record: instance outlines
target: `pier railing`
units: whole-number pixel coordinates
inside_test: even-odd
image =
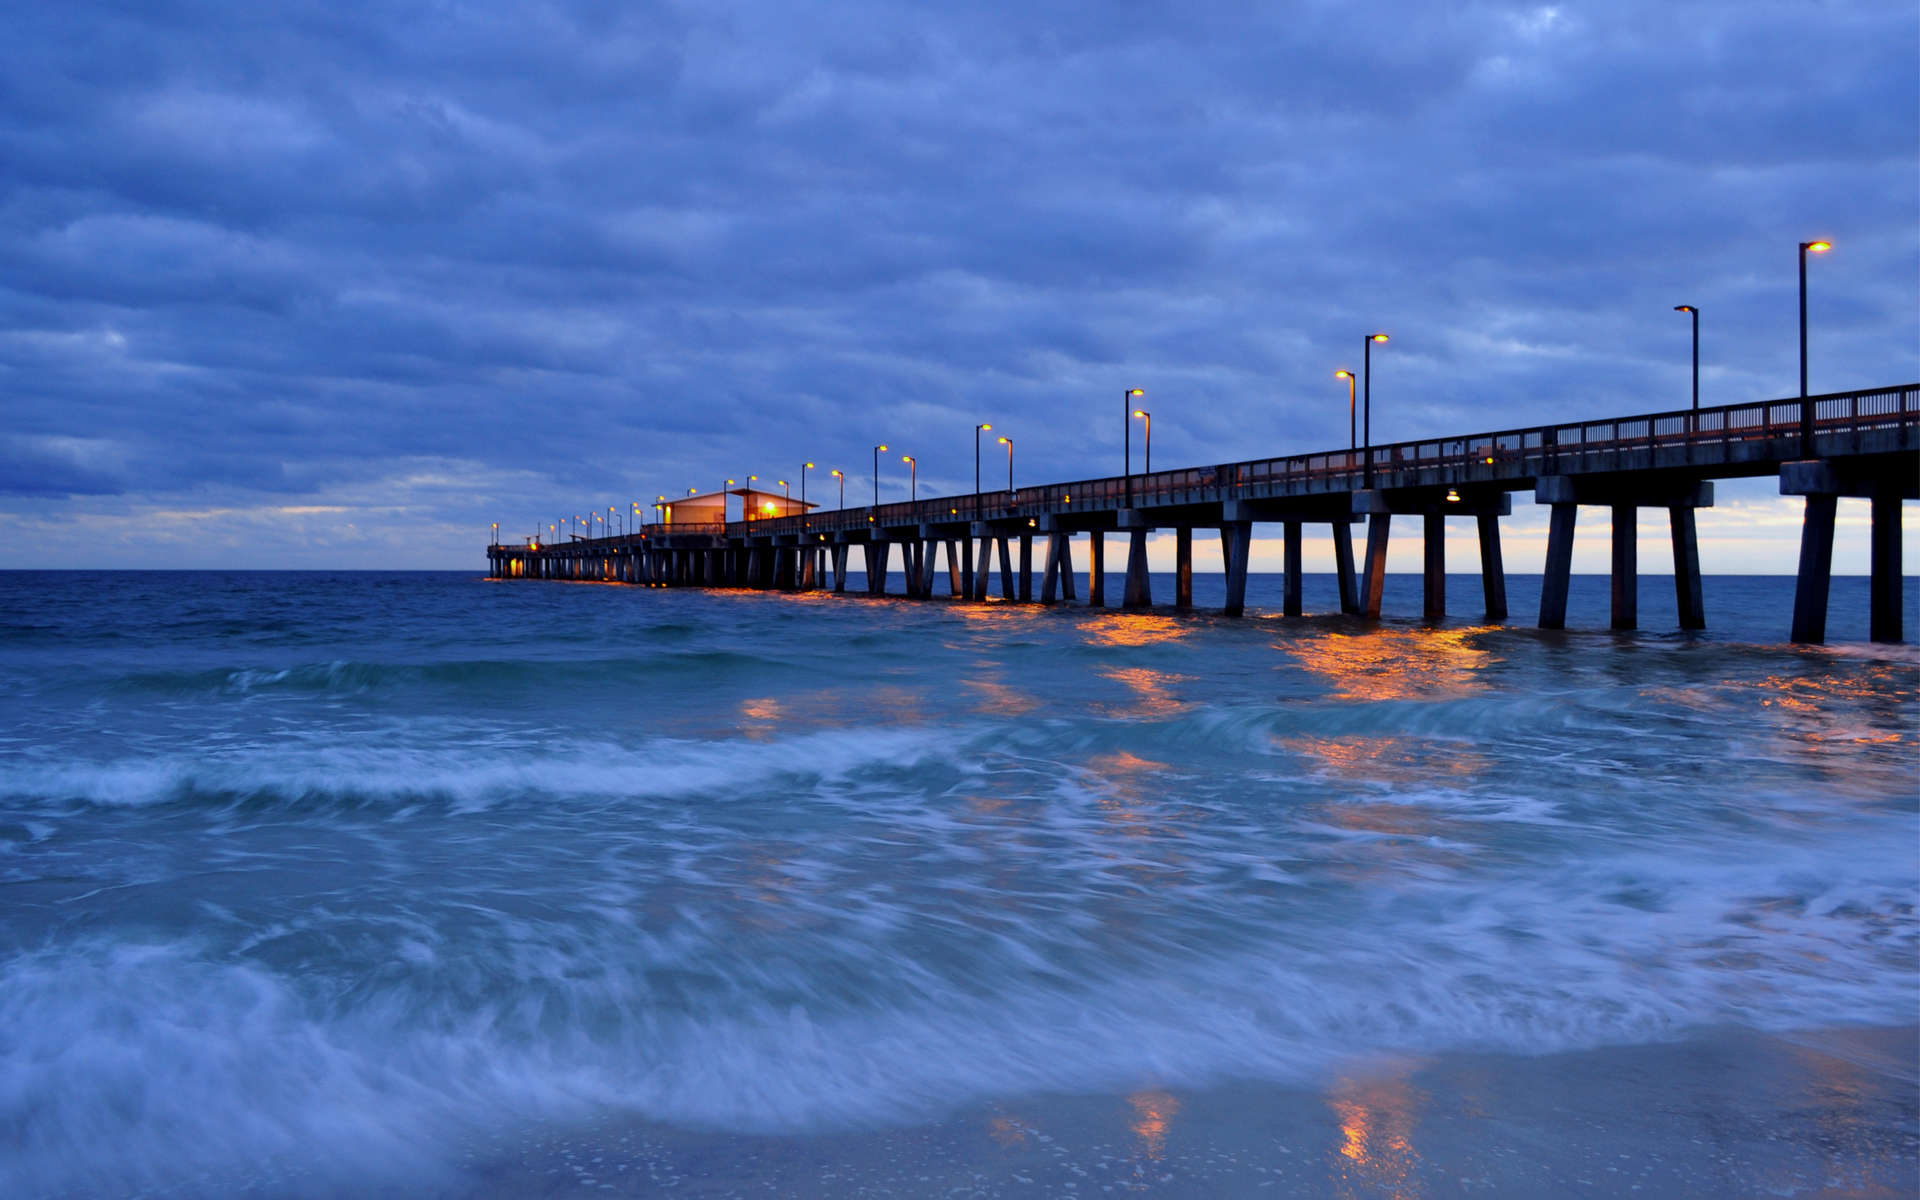
[[[1920,430],[1920,383],[1816,396],[1655,413],[1600,421],[1564,423],[1374,446],[1371,452],[1371,485],[1379,488],[1486,483],[1523,487],[1536,477],[1659,467],[1756,468],[1801,457],[1810,441],[1816,454],[1859,452],[1867,435]],[[725,523],[646,526],[647,535],[706,533],[733,536],[795,535],[1016,519],[1035,520],[1041,515],[1167,506],[1357,490],[1368,485],[1368,452],[1349,449],[1003,490]]]

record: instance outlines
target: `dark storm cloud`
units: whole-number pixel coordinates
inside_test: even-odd
[[[400,476],[425,459],[525,474],[492,500],[509,517],[794,468],[802,455],[859,473],[877,439],[918,449],[936,488],[971,487],[971,425],[984,418],[1016,433],[1027,480],[1113,471],[1119,387],[1148,387],[1156,413],[1156,462],[1211,461],[1342,443],[1346,416],[1332,375],[1373,327],[1396,333],[1377,365],[1377,430],[1388,438],[1679,404],[1685,399],[1683,301],[1705,309],[1708,402],[1788,393],[1793,384],[1793,242],[1828,235],[1840,247],[1818,266],[1816,388],[1904,381],[1916,375],[1916,17],[1910,6],[1879,4],[708,4],[83,3],[14,7],[0,25],[0,377],[9,412],[0,488],[19,496],[233,492],[279,497]]]

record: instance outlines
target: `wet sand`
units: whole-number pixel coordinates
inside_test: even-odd
[[[1134,1194],[1173,1198],[1299,1196],[1410,1199],[1418,1197],[1910,1197],[1920,1193],[1920,1028],[1831,1030],[1780,1036],[1726,1031],[1679,1042],[1533,1057],[1465,1055],[1352,1063],[1314,1090],[1237,1084],[1198,1092],[1151,1088],[1124,1095],[1027,1097],[954,1113],[939,1121],[895,1129],[783,1137],[689,1131],[608,1115],[585,1127],[527,1131],[512,1149],[477,1150],[455,1194],[478,1200],[569,1195],[740,1197],[1059,1197]]]

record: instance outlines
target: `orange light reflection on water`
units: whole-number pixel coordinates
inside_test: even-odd
[[[1040,707],[1041,702],[1039,698],[1006,684],[987,680],[963,680],[961,685],[979,696],[979,701],[975,706],[975,711],[988,715],[1012,717],[1025,714]]]
[[[1103,616],[1084,621],[1082,628],[1091,644],[1108,646],[1143,646],[1177,641],[1185,637],[1189,625],[1173,618],[1140,613]]]
[[[1352,635],[1336,634],[1286,644],[1283,648],[1300,666],[1336,687],[1342,698],[1371,701],[1432,698],[1453,698],[1486,689],[1478,674],[1495,660],[1493,655],[1474,644],[1476,630],[1459,630],[1382,630]]]
[[[1124,684],[1133,691],[1135,698],[1131,705],[1102,705],[1115,715],[1134,716],[1155,716],[1166,715],[1179,711],[1185,703],[1172,691],[1171,685],[1185,681],[1188,677],[1146,668],[1108,668],[1099,673],[1105,677]]]

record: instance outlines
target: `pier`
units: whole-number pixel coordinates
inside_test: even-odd
[[[1125,609],[1154,605],[1146,559],[1149,533],[1170,528],[1177,535],[1173,605],[1191,607],[1194,532],[1218,531],[1225,565],[1226,614],[1242,614],[1253,525],[1280,524],[1284,539],[1283,611],[1300,615],[1302,543],[1307,528],[1325,526],[1334,551],[1342,612],[1378,620],[1393,517],[1418,518],[1424,549],[1423,616],[1447,614],[1445,522],[1471,519],[1477,527],[1485,618],[1509,619],[1499,524],[1520,492],[1551,508],[1538,626],[1564,628],[1578,507],[1599,505],[1611,511],[1611,626],[1638,627],[1637,519],[1641,508],[1665,508],[1669,515],[1680,626],[1706,627],[1695,525],[1696,510],[1713,506],[1713,480],[1777,475],[1782,495],[1805,497],[1805,514],[1790,638],[1799,643],[1824,643],[1837,501],[1850,496],[1871,500],[1870,637],[1877,642],[1903,641],[1901,501],[1920,499],[1920,383],[1877,389],[1569,423],[869,506],[770,515],[738,521],[666,521],[623,536],[488,547],[490,574],[498,578],[589,580],[658,586],[847,591],[850,553],[859,546],[868,595],[885,595],[891,555],[898,546],[908,598],[932,599],[943,548],[949,597],[964,602],[990,599],[996,559],[1000,601],[1049,604],[1076,600],[1074,539],[1086,535],[1085,605],[1107,605],[1106,535],[1115,534],[1126,546],[1118,603]],[[1364,525],[1365,545],[1356,563],[1353,526]]]

